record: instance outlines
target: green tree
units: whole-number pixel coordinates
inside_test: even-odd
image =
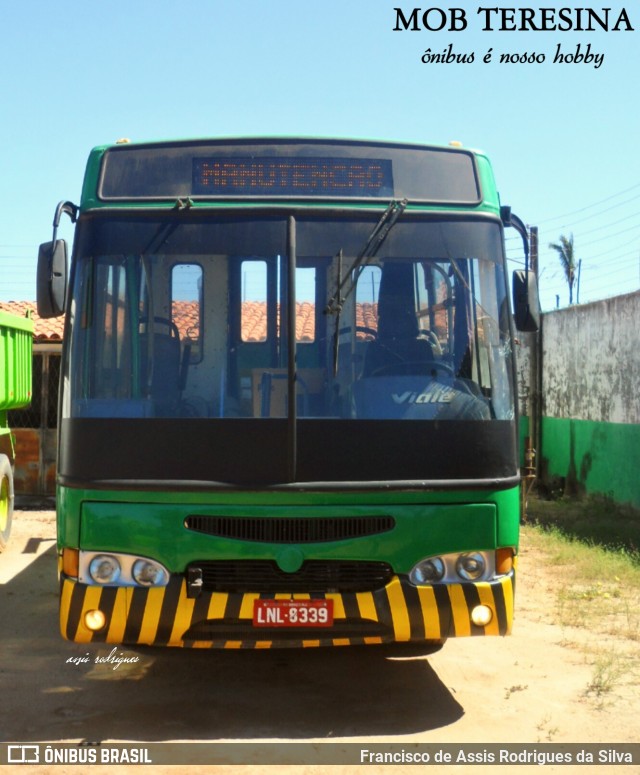
[[[560,236],[558,243],[550,243],[549,247],[557,252],[569,287],[569,303],[573,304],[573,289],[576,278],[577,266],[578,265],[575,257],[573,233],[569,238],[563,235]]]

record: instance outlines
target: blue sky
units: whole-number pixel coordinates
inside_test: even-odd
[[[540,227],[541,298],[545,309],[568,303],[568,290],[556,257],[547,244],[573,232],[577,257],[582,259],[580,302],[633,291],[640,287],[640,162],[636,146],[640,133],[637,82],[640,71],[640,10],[637,3],[609,3],[614,18],[625,6],[635,32],[484,31],[476,10],[483,2],[427,4],[421,8],[464,7],[469,26],[462,32],[394,32],[396,6],[409,14],[414,6],[386,0],[326,0],[316,3],[287,0],[152,0],[132,0],[126,5],[98,0],[57,4],[42,0],[0,1],[0,22],[4,37],[0,53],[0,299],[34,299],[37,245],[50,238],[54,207],[61,198],[78,201],[85,162],[91,147],[126,136],[134,140],[223,135],[325,135],[445,143],[453,139],[486,151],[492,160],[503,200],[529,224]],[[472,64],[422,64],[424,51],[442,52],[451,43],[456,54],[475,54]],[[558,43],[564,53],[586,52],[604,54],[603,64],[552,64]],[[544,64],[499,64],[500,53],[544,53]],[[508,242],[509,254],[517,261],[520,250],[516,236]],[[486,65],[481,59],[491,47],[494,60]]]

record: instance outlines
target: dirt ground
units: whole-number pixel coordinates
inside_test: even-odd
[[[516,620],[512,637],[450,640],[441,651],[427,658],[385,659],[373,652],[345,650],[223,652],[121,647],[120,654],[132,660],[126,665],[96,664],[95,656],[106,656],[112,648],[67,643],[58,636],[54,513],[49,511],[16,511],[12,535],[9,547],[0,557],[0,739],[8,741],[244,741],[336,741],[348,743],[640,743],[640,694],[634,674],[620,676],[606,691],[594,692],[594,679],[601,654],[639,655],[637,642],[559,625],[556,614],[558,586],[551,568],[523,532],[516,598]],[[640,772],[637,766],[550,766],[545,771],[580,772]],[[263,767],[191,766],[193,773],[257,772]],[[26,767],[26,771],[61,774],[82,768],[60,765],[53,767]],[[493,772],[494,767],[452,765],[442,769],[446,772]],[[310,774],[324,770],[310,765],[277,769]],[[371,767],[333,766],[335,775],[362,769],[371,772]],[[145,772],[183,772],[185,767],[151,767]],[[126,771],[125,767],[94,766],[92,773]],[[386,770],[415,772],[414,766],[393,766]],[[540,771],[534,764],[517,771]]]

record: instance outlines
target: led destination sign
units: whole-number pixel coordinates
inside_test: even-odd
[[[187,197],[204,200],[268,199],[273,200],[339,200],[386,201],[405,198],[412,203],[423,202],[478,205],[482,199],[474,154],[459,148],[332,140],[288,140],[254,139],[245,141],[221,140],[184,141],[142,144],[124,144],[95,150],[102,153],[96,195],[100,201],[173,201]]]
[[[359,158],[299,158],[295,157],[231,158],[196,158],[193,162],[193,194],[218,196],[247,194],[264,195],[303,195],[332,196],[343,194],[350,196],[376,197],[393,195],[392,169],[390,160]]]

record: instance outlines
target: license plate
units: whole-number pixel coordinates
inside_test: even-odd
[[[329,627],[333,625],[333,600],[270,600],[254,600],[253,621],[253,627],[287,627],[300,628]]]

